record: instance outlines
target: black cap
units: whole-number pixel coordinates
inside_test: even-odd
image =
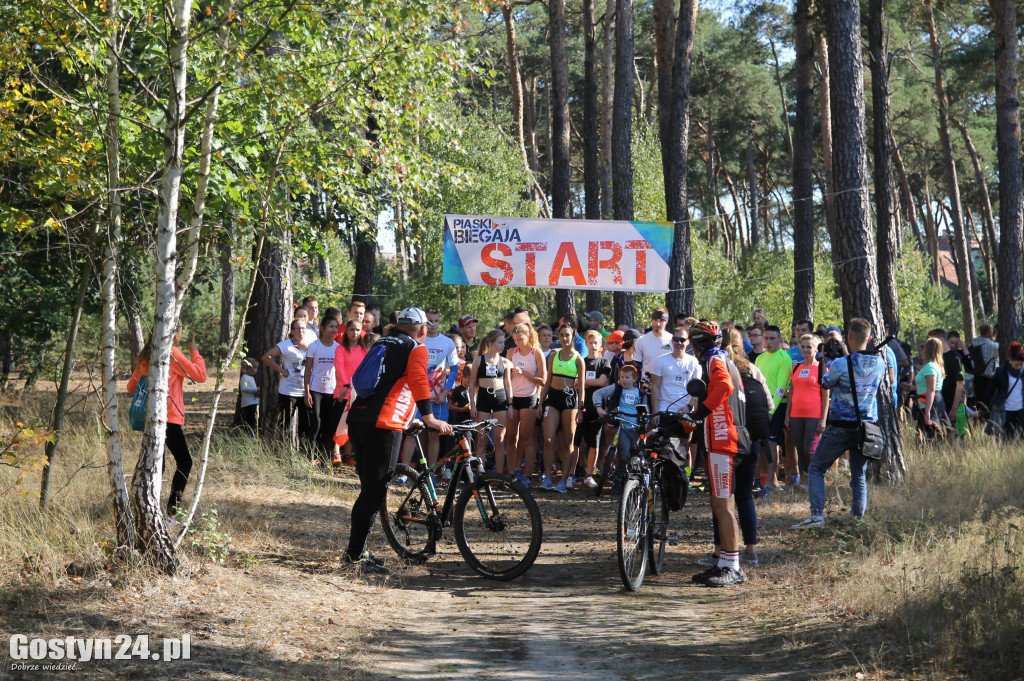
[[[624,332],[623,337],[623,341],[633,341],[637,340],[640,336],[634,329],[629,329]]]

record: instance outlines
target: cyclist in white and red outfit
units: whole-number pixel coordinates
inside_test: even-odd
[[[708,453],[708,466],[711,489],[711,509],[718,522],[721,542],[718,564],[693,577],[693,581],[712,587],[722,587],[746,582],[746,577],[739,563],[739,547],[740,533],[736,513],[732,479],[735,459],[750,453],[750,439],[745,426],[745,393],[736,366],[720,347],[722,336],[716,323],[701,321],[689,328],[689,339],[702,366],[707,386],[706,394],[692,412],[685,415],[682,420],[690,430],[703,420],[705,445]]]

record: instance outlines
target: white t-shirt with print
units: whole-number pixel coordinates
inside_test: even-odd
[[[281,353],[281,360],[289,376],[279,378],[278,394],[294,397],[302,397],[304,393],[303,374],[305,366],[306,350],[300,348],[289,338],[276,344]]]
[[[690,380],[702,378],[702,370],[700,364],[694,357],[684,353],[679,360],[670,354],[659,357],[652,371],[652,375],[660,377],[659,397],[658,410],[679,411],[688,404],[689,400],[686,386]]]
[[[333,395],[336,387],[336,374],[334,362],[335,354],[340,344],[332,340],[329,346],[325,346],[319,338],[307,348],[306,358],[313,360],[310,379],[310,391]]]
[[[458,366],[459,362],[458,353],[454,341],[445,335],[440,333],[433,337],[428,336],[424,338],[423,344],[429,352],[427,370],[431,386],[431,397],[435,398],[439,396],[444,387],[448,370]]]
[[[635,341],[633,360],[641,362],[643,366],[642,372],[653,372],[656,362],[661,356],[672,352],[672,333],[666,330],[662,333],[661,337],[655,336],[653,331],[646,333]]]

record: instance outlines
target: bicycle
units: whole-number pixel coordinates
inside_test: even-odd
[[[679,418],[677,413],[661,411],[651,416],[644,405],[637,405],[636,426],[639,434],[626,465],[626,479],[621,490],[617,520],[617,559],[620,576],[625,587],[631,592],[639,589],[648,570],[656,576],[662,573],[667,543],[675,544],[678,540],[668,535],[670,504],[663,493],[664,486],[663,461],[659,457],[658,449],[666,440],[659,432],[648,433],[648,427],[653,418]],[[633,425],[617,410],[609,410],[604,420]]]
[[[420,424],[406,429],[405,434],[416,438],[421,472],[406,464],[399,464],[389,480],[387,493],[381,509],[382,524],[385,536],[398,555],[411,564],[422,564],[436,553],[436,543],[442,538],[444,528],[452,527],[459,551],[470,568],[485,578],[507,581],[522,575],[535,561],[542,543],[542,522],[538,506],[529,491],[510,475],[484,472],[483,463],[473,452],[471,433],[479,433],[495,426],[497,421],[493,419],[473,423],[452,425],[457,442],[448,455],[429,467],[417,435],[426,428]],[[454,473],[448,483],[442,505],[434,481],[434,473],[449,463],[454,463]],[[472,499],[474,511],[469,509]]]

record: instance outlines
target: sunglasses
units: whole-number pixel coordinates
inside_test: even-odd
[[[621,344],[621,341],[612,341],[608,340],[610,341],[606,341],[606,344],[610,345],[613,344]]]
[[[672,338],[673,342],[680,343],[685,343],[688,341],[688,337],[677,337],[675,336]]]

